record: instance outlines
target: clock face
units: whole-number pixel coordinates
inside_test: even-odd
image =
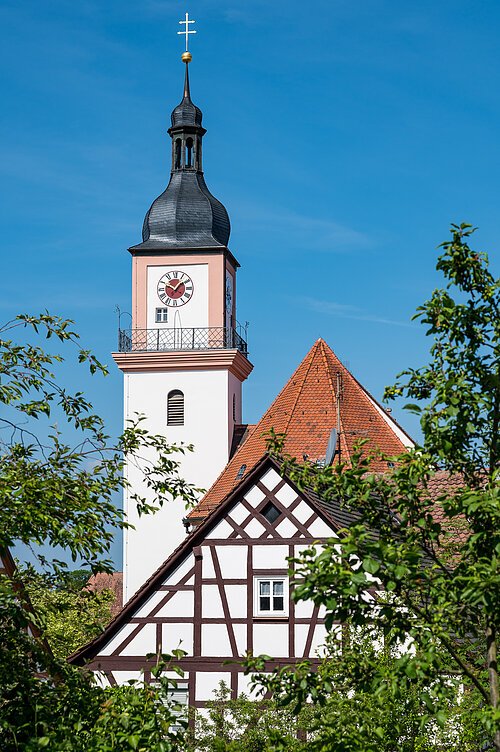
[[[160,279],[157,286],[157,290],[158,296],[163,304],[170,307],[178,307],[187,303],[192,297],[194,289],[193,283],[190,277],[183,271],[174,270],[165,273]]]

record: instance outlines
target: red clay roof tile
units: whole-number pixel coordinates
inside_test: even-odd
[[[337,391],[339,391],[340,421],[340,455],[342,460],[349,460],[355,444],[361,439],[368,439],[368,448],[378,448],[387,454],[397,455],[413,442],[387,413],[358,382],[323,340],[319,338],[257,425],[253,428],[208,492],[189,516],[195,519],[205,518],[256,464],[266,452],[265,436],[272,427],[277,432],[286,434],[285,449],[288,454],[300,458],[305,454],[310,461],[324,458],[332,428],[337,427]],[[238,478],[238,473],[245,464],[244,472]],[[379,470],[387,469],[385,465],[380,465]]]

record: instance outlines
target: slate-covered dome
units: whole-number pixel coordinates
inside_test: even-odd
[[[230,221],[225,207],[208,191],[202,172],[173,171],[168,188],[154,201],[145,218],[143,229],[143,243],[151,247],[186,248],[196,248],[220,246],[227,246],[230,234]]]
[[[142,234],[143,242],[129,250],[189,249],[219,247],[227,247],[230,234],[230,221],[225,207],[210,193],[205,182],[202,167],[202,138],[206,131],[202,126],[202,111],[191,102],[188,68],[186,63],[186,69],[183,100],[171,113],[171,126],[168,131],[172,139],[172,168],[170,181],[165,191],[154,201],[145,217]]]
[[[197,106],[193,104],[190,98],[188,88],[187,96],[185,90],[183,99],[172,112],[171,117],[171,123],[173,128],[189,125],[202,126],[202,112]]]

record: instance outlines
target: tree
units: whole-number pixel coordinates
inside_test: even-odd
[[[480,722],[484,741],[489,738],[494,748],[500,751],[500,721],[497,646],[500,617],[500,480],[500,281],[489,272],[487,255],[469,247],[472,226],[465,224],[451,226],[451,240],[444,243],[436,267],[445,275],[446,289],[437,290],[416,312],[432,340],[429,365],[403,372],[395,386],[386,389],[386,398],[403,397],[412,400],[405,408],[419,414],[424,442],[399,457],[385,457],[393,470],[382,476],[371,471],[371,458],[361,443],[350,465],[344,463],[323,468],[284,456],[284,437],[275,437],[270,448],[283,459],[283,470],[303,486],[311,486],[325,498],[336,497],[359,514],[359,522],[318,552],[313,547],[294,562],[296,585],[293,597],[326,606],[327,629],[340,622],[349,626],[354,646],[358,629],[381,625],[386,648],[396,653],[388,671],[373,661],[368,670],[350,678],[359,691],[368,691],[380,710],[410,691],[416,684],[426,689],[419,695],[425,712],[420,719],[425,723],[433,719],[444,728],[458,680],[471,707],[470,719]],[[303,668],[295,672],[287,670],[261,680],[281,702],[302,705],[312,698],[326,705],[332,684],[330,677]],[[345,747],[334,732],[319,750],[369,749],[365,734]],[[437,470],[451,482],[437,498],[430,490]],[[378,597],[367,597],[370,588],[378,590]],[[398,722],[400,745],[405,728]],[[259,664],[249,661],[249,671]]]
[[[47,337],[75,347],[78,362],[87,363],[92,373],[106,374],[106,370],[89,351],[81,348],[71,322],[45,313],[39,316],[19,316],[0,328],[0,402],[4,408],[0,420],[0,552],[19,542],[30,548],[51,583],[72,582],[66,563],[57,557],[61,549],[92,572],[112,569],[107,557],[114,531],[127,525],[114,502],[114,495],[128,484],[122,472],[127,459],[143,469],[145,483],[157,500],[153,505],[137,492],[134,497],[140,513],[151,513],[174,496],[194,503],[197,491],[179,477],[177,455],[192,449],[186,445],[168,445],[164,437],[148,434],[139,415],[115,442],[106,434],[103,422],[81,392],[72,393],[63,387],[55,371],[64,359],[59,353],[51,354],[32,341],[13,341],[12,334],[31,329],[35,336],[42,330]],[[110,749],[130,749],[160,752],[176,748],[181,737],[172,725],[183,726],[169,700],[172,681],[164,678],[165,660],[158,656],[154,671],[159,688],[138,685],[107,691],[96,685],[91,677],[55,658],[43,640],[32,636],[48,634],[46,617],[28,610],[24,587],[13,578],[0,578],[0,746],[2,750],[34,750],[43,747],[57,751],[94,752]],[[68,424],[64,435],[48,422],[54,420]]]
[[[222,681],[218,688],[214,693],[214,699],[208,703],[208,715],[196,713],[194,731],[191,735],[188,749],[194,752],[264,752],[276,749],[289,750],[289,752],[304,749],[306,743],[299,738],[303,726],[309,723],[310,710],[306,708],[297,718],[291,711],[279,708],[271,701],[255,701],[242,694],[231,700],[229,687]]]
[[[39,573],[26,569],[21,569],[20,576],[34,609],[44,622],[44,633],[55,657],[63,660],[97,636],[111,620],[111,608],[116,595],[110,590],[92,591],[85,587],[90,573],[86,570],[75,570],[68,572],[61,582],[54,582],[53,578],[48,578]]]

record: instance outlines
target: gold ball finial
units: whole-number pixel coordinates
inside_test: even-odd
[[[188,51],[187,51],[182,54],[182,61],[187,64],[192,61],[192,56],[190,52]]]

